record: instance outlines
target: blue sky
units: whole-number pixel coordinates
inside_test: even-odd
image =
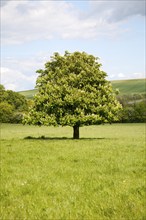
[[[70,52],[79,51],[84,51],[97,57],[99,57],[102,64],[102,68],[108,75],[107,79],[112,80],[138,78],[145,78],[145,6],[146,2],[142,0],[123,0],[119,1],[105,0],[70,1],[32,0],[1,0],[1,82],[7,89],[11,89],[16,91],[20,91],[34,88],[37,75],[36,70],[44,67],[45,62],[49,60],[51,55],[55,52],[63,54],[66,49]]]

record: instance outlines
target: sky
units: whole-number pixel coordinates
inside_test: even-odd
[[[59,52],[62,56],[66,50],[72,53],[75,51],[85,52],[99,58],[99,61],[102,65],[102,70],[107,73],[107,80],[119,80],[145,78],[145,72],[146,68],[145,61],[145,30],[146,0],[81,0],[83,1],[76,0],[72,1],[68,0],[7,0],[0,0],[1,20],[1,83],[8,89],[19,91],[34,89],[37,76],[36,70],[44,68],[44,64],[48,61],[54,52]]]

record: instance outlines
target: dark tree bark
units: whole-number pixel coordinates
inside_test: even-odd
[[[79,127],[80,126],[77,125],[73,126],[73,139],[79,139]]]

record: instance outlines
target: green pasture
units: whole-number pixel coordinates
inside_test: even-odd
[[[36,94],[37,90],[38,89],[33,89],[31,90],[22,91],[18,92],[22,95],[23,95],[28,99],[32,99],[35,94]]]
[[[118,88],[120,92],[121,95],[126,94],[128,95],[133,94],[138,94],[145,93],[146,91],[146,83],[145,79],[132,79],[128,80],[119,80],[113,81],[111,82],[114,89]]]
[[[41,127],[5,124],[1,124],[1,195],[1,220],[40,220],[59,219],[66,220],[71,219],[106,220],[110,219],[117,220],[142,220],[146,219],[146,198],[145,171],[145,124],[118,124],[83,127],[80,132],[81,140],[72,140],[72,128],[68,127]]]
[[[146,91],[146,83],[145,79],[132,79],[130,80],[119,80],[111,81],[112,85],[114,89],[119,89],[120,93],[120,95],[127,94],[127,95],[138,94],[145,93]],[[38,89],[33,89],[35,90],[29,90],[18,92],[21,94],[25,96],[26,98],[31,99],[32,99],[32,97],[36,94],[37,90]]]

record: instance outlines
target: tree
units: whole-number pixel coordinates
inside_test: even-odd
[[[28,106],[26,98],[22,95],[18,93],[11,90],[5,90],[4,86],[0,84],[0,122],[20,123],[22,122],[23,112],[27,111],[28,110]]]
[[[14,109],[13,106],[8,103],[3,101],[4,102],[0,102],[0,122],[6,123],[11,121],[11,119],[13,116]]]
[[[78,52],[70,53],[66,51],[62,57],[59,53],[54,53],[50,61],[45,64],[45,69],[43,70],[41,69],[37,71],[39,75],[36,82],[36,87],[38,91],[34,98],[34,105],[29,114],[25,116],[24,123],[36,125],[60,125],[64,126],[68,125],[73,127],[73,138],[78,140],[79,136],[79,127],[85,125],[94,125],[113,121],[118,120],[117,114],[121,106],[119,102],[116,99],[115,93],[113,91],[111,85],[105,78],[107,76],[106,73],[100,70],[101,65],[95,57],[84,52]]]
[[[11,90],[7,90],[6,92],[7,94],[7,98],[8,96],[7,101],[8,103],[14,106],[15,110],[19,111],[19,112],[27,110],[28,106],[27,105],[27,101],[24,95],[20,94],[17,92],[15,92]]]
[[[122,122],[135,123],[133,122],[141,123],[146,122],[146,115],[145,111],[146,107],[146,102],[145,100],[141,100],[143,101],[135,102],[126,106],[124,106],[123,110],[120,115],[120,121]]]
[[[0,92],[4,91],[5,89],[5,88],[1,83],[0,85]]]
[[[117,98],[121,104],[122,104],[123,108],[119,115],[120,122],[128,123],[132,123],[137,122],[137,123],[146,122],[146,115],[145,111],[146,107],[146,95],[145,93],[143,94],[133,94],[118,96]]]

